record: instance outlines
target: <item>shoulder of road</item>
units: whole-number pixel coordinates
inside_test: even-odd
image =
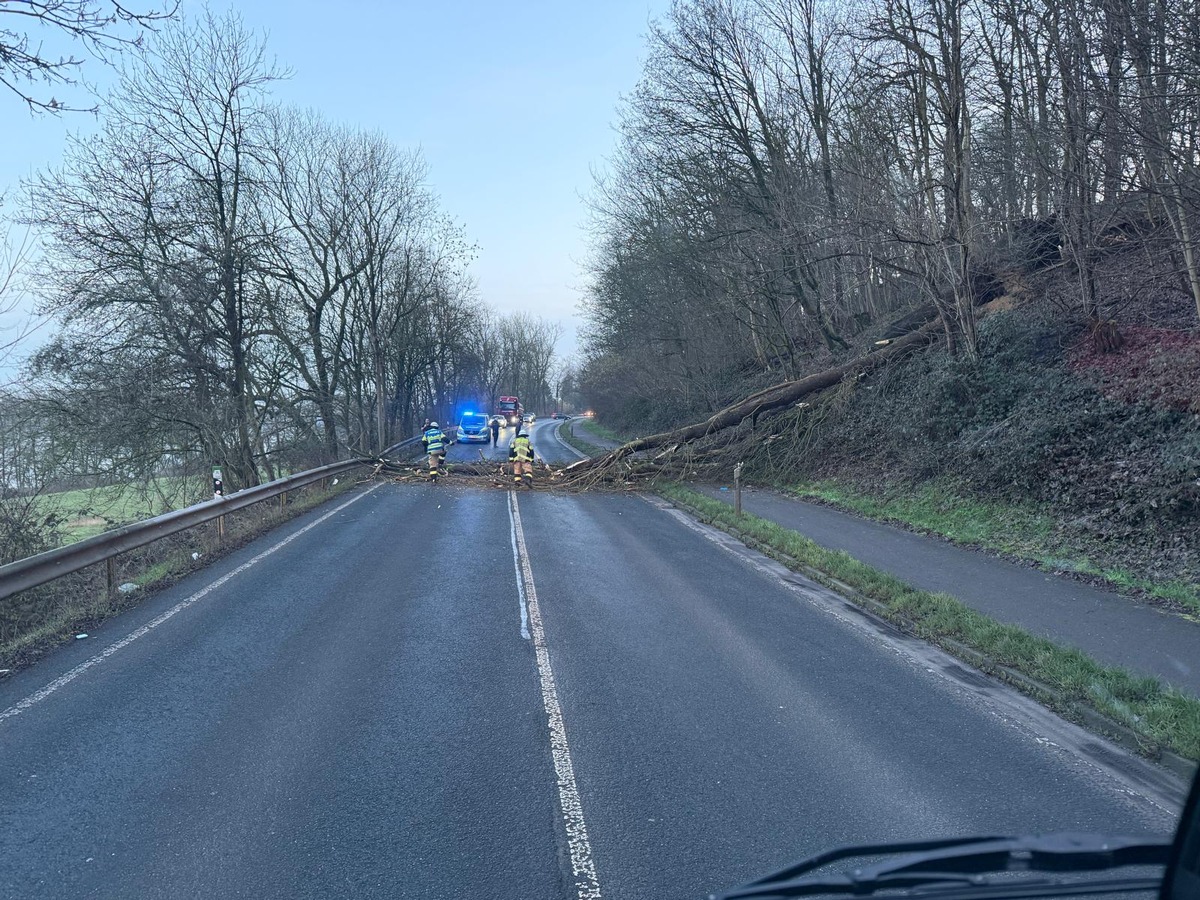
[[[922,590],[948,594],[987,616],[1082,650],[1101,662],[1159,678],[1181,689],[1200,696],[1200,623],[1119,594],[910,531],[769,490],[744,489],[742,503],[745,511],[799,533],[827,549],[844,551],[864,563],[895,576]],[[693,485],[694,491],[733,504],[734,492],[726,485]]]
[[[1200,622],[1127,596],[918,533],[767,489],[743,488],[742,511],[807,538],[824,549],[844,552],[858,561],[897,578],[917,589],[949,595],[965,606],[996,621],[1084,652],[1099,663],[1155,678],[1187,694],[1200,698]],[[572,420],[567,426],[584,442],[607,449],[617,444],[592,431],[587,420]],[[733,506],[734,492],[730,485],[693,485],[691,490]]]
[[[596,432],[594,420],[583,416],[574,416],[569,419],[559,422],[555,433],[564,441],[576,450],[585,455],[595,455],[619,446],[621,442]]]

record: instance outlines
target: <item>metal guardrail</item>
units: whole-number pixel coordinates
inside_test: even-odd
[[[380,455],[382,457],[387,457],[399,450],[409,447],[414,447],[422,441],[422,436],[417,436],[399,442],[384,449]],[[458,426],[452,426],[442,429],[443,433],[453,441],[457,440]]]
[[[327,465],[240,491],[227,497],[218,498],[118,528],[72,544],[0,566],[0,599],[40,585],[166,537],[287,492],[347,472],[364,464],[360,459]]]
[[[400,450],[410,446],[414,446],[422,441],[421,435],[417,437],[406,439],[384,449],[380,455],[382,457],[387,457]]]
[[[240,491],[227,497],[218,498],[118,528],[72,544],[0,566],[0,600],[96,564],[111,560],[122,553],[144,546],[171,535],[222,517],[227,514],[371,463],[370,459],[356,459],[323,466]],[[385,457],[420,443],[420,436],[396,443],[385,449],[381,455]],[[446,429],[452,436],[456,429]]]

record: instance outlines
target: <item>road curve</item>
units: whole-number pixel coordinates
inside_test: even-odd
[[[558,436],[558,427],[562,424],[561,420],[541,419],[530,425],[523,425],[521,429],[530,434],[533,445],[538,457],[556,467],[566,465],[584,457],[581,453]],[[518,429],[510,426],[500,429],[497,444],[459,441],[449,447],[446,460],[452,466],[457,462],[485,462],[506,463],[508,459],[508,448]]]

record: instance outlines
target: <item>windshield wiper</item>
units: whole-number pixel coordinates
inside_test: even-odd
[[[1156,890],[1163,876],[1136,876],[1085,881],[1065,879],[990,877],[1000,873],[1092,872],[1134,866],[1166,866],[1172,845],[1163,839],[1071,833],[1016,837],[995,836],[843,847],[821,853],[736,889],[711,896],[709,900],[736,900],[740,898],[779,898],[824,895],[854,895],[866,897],[885,891],[907,891],[910,895],[944,898],[1020,898]],[[839,873],[811,874],[816,870],[845,859],[901,855],[897,858]]]

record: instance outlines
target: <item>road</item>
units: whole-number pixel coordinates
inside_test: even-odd
[[[834,844],[960,834],[1071,829],[1166,833],[1176,815],[1180,785],[935,651],[862,617],[828,593],[654,500],[630,495],[518,492],[447,482],[438,485],[377,482],[296,520],[0,684],[0,897],[697,898]],[[545,422],[533,434],[540,453],[554,461],[569,459]]]
[[[556,435],[561,421],[549,419],[536,420],[532,426],[526,425],[522,427],[528,429],[539,457],[554,465],[563,465],[581,458],[581,454]],[[447,461],[452,465],[456,462],[478,462],[481,457],[487,460],[506,461],[508,457],[508,447],[516,432],[515,428],[507,427],[500,430],[498,443],[494,446],[489,444],[457,442],[449,447]]]
[[[800,533],[827,549],[843,550],[865,563],[926,591],[945,593],[997,621],[1009,623],[1068,646],[1078,648],[1100,662],[1159,679],[1193,695],[1200,696],[1200,623],[1190,617],[1172,615],[1139,599],[891,525],[765,489],[744,490],[743,510]],[[694,485],[696,490],[732,505],[734,492],[716,485]]]

